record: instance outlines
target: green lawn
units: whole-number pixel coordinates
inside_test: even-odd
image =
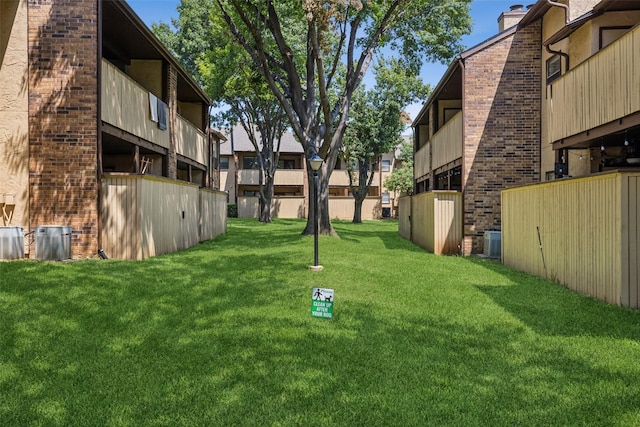
[[[397,222],[333,223],[342,239],[320,236],[321,273],[307,271],[313,259],[313,237],[299,235],[305,222],[280,219],[266,226],[251,220],[230,220],[228,234],[183,252],[138,262],[89,260],[66,263],[0,262],[0,426],[112,425],[148,426],[297,425],[303,426],[544,425],[640,425],[640,313],[585,298],[552,283],[510,270],[492,261],[458,257],[436,257],[421,250],[397,236]],[[313,286],[335,288],[334,319],[317,319],[310,316]]]

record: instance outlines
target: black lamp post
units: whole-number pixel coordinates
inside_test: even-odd
[[[314,265],[310,269],[314,271],[320,271],[323,267],[319,265],[318,258],[318,186],[319,188],[318,179],[318,171],[322,165],[323,159],[316,154],[308,160],[311,167],[314,172]]]

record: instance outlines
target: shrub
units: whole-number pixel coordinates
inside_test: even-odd
[[[230,218],[236,218],[238,217],[238,213],[237,204],[233,203],[228,203],[227,206],[227,217]]]

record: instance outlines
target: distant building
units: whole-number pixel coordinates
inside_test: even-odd
[[[258,217],[258,203],[257,194],[259,187],[258,165],[255,160],[256,151],[242,126],[236,125],[231,132],[223,132],[229,142],[221,145],[221,189],[228,193],[230,203],[237,203],[239,216],[244,217]],[[272,216],[283,218],[307,218],[309,187],[307,178],[306,163],[302,146],[290,132],[285,132],[281,140],[278,170],[275,175],[274,196],[272,206]],[[391,214],[392,200],[390,194],[382,185],[384,178],[391,173],[395,156],[392,152],[383,156],[366,199],[363,204],[363,219],[377,219],[387,213]],[[330,199],[329,211],[332,219],[353,219],[354,201],[349,189],[349,180],[346,164],[339,160],[331,176],[329,189]]]

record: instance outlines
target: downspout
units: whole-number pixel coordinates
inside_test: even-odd
[[[101,107],[102,93],[102,59],[103,49],[102,45],[103,41],[103,14],[102,1],[97,1],[97,43],[96,56],[97,61],[96,72],[97,94],[97,103],[96,107],[97,119],[97,156],[96,160],[97,164],[96,172],[97,188],[97,239],[98,253],[103,259],[103,251],[102,247],[103,241],[102,237],[103,227],[102,221],[103,221],[102,203],[104,198],[102,181],[103,177],[103,162],[102,127],[102,111]]]
[[[558,51],[551,49],[549,45],[545,45],[545,47],[548,53],[552,54],[556,54],[561,56],[566,59],[565,60],[565,73],[569,71],[570,63],[570,58],[568,54],[561,51]]]
[[[565,26],[569,25],[570,19],[570,10],[568,5],[554,1],[550,0],[546,0],[546,3],[551,6],[559,7],[564,9],[565,17]],[[545,45],[547,52],[551,54],[557,54],[565,58],[566,63],[565,72],[569,71],[570,64],[569,59],[569,55],[560,51],[556,51],[550,48],[549,45]]]

